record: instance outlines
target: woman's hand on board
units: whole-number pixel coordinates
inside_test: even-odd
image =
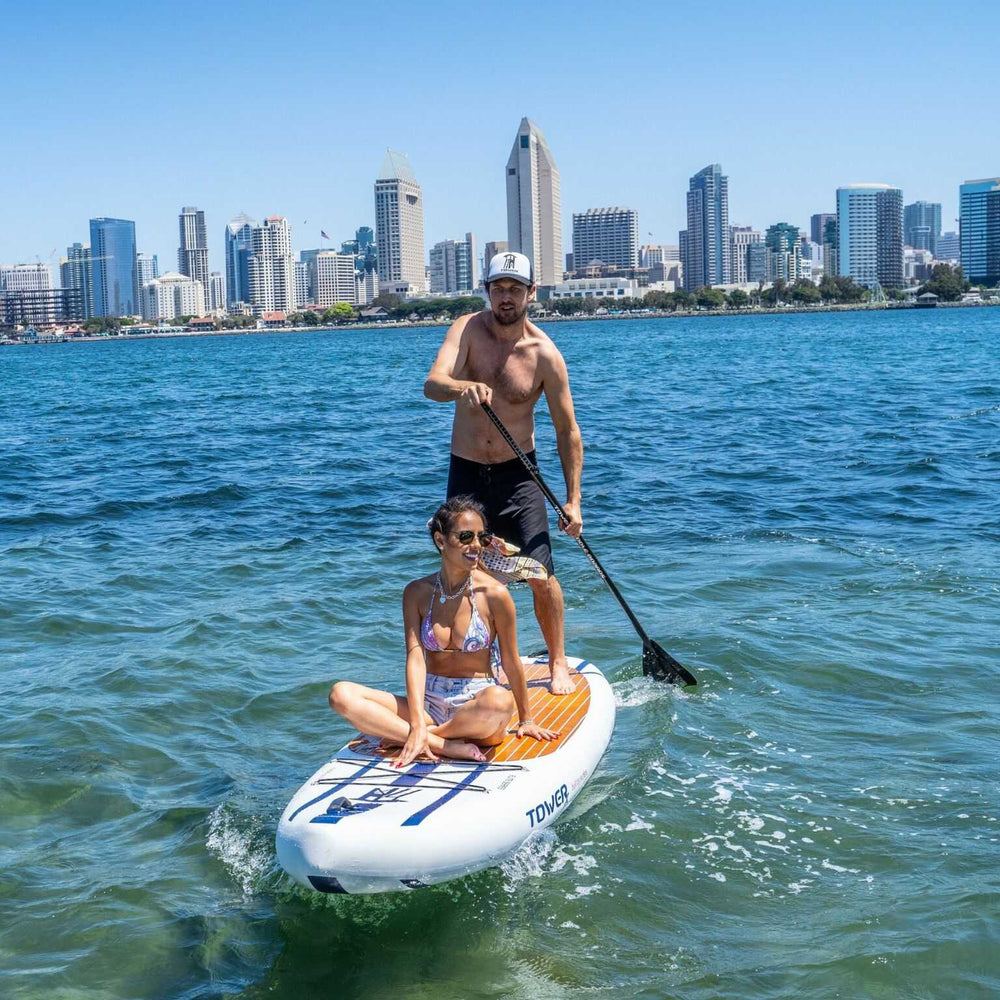
[[[406,742],[399,754],[393,762],[393,766],[397,768],[405,767],[422,754],[432,761],[437,761],[438,757],[431,749],[429,742],[429,733],[425,727],[418,729],[411,726],[410,732]]]
[[[531,720],[526,720],[518,723],[516,730],[516,734],[517,738],[528,737],[541,741],[551,741],[559,738],[560,734],[558,731],[552,730],[539,726]]]

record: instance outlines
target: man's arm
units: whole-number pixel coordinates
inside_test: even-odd
[[[492,402],[492,389],[483,383],[456,379],[455,373],[462,370],[468,357],[468,344],[465,330],[474,314],[468,314],[455,320],[449,329],[425,382],[424,396],[438,402],[450,402],[463,397],[471,406]]]
[[[555,347],[543,379],[543,388],[551,417],[556,432],[557,444],[566,485],[567,501],[563,506],[570,519],[569,523],[560,525],[571,537],[578,537],[582,531],[581,500],[581,478],[583,459],[582,437],[576,420],[565,361]]]

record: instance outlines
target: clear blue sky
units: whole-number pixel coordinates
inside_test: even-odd
[[[1,262],[57,261],[70,241],[88,241],[88,218],[102,214],[136,220],[138,249],[159,254],[162,271],[176,267],[177,215],[183,204],[206,209],[212,268],[221,270],[223,224],[237,212],[288,217],[296,250],[317,246],[321,227],[338,243],[374,220],[372,185],[387,146],[407,153],[424,190],[426,245],[473,230],[481,242],[506,238],[504,168],[520,118],[527,114],[542,128],[561,172],[566,250],[572,212],[616,203],[638,209],[643,241],[674,243],[683,224],[687,178],[708,163],[720,162],[730,181],[730,221],[762,228],[781,220],[805,227],[812,212],[832,211],[838,184],[871,181],[901,185],[905,200],[942,201],[944,229],[956,229],[957,188],[966,179],[1000,175],[1000,142],[994,118],[1000,92],[994,4],[822,3],[762,11],[744,3],[674,4],[542,3],[529,4],[278,2],[148,4],[41,2],[13,5],[4,15],[4,100],[0,107]]]

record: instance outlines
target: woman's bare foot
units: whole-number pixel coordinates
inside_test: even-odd
[[[469,760],[479,762],[485,762],[486,758],[480,747],[474,743],[457,739],[444,739],[442,748],[439,752],[443,756],[453,759]]]

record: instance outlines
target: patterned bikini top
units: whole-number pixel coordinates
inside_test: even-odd
[[[469,625],[460,649],[441,646],[434,632],[432,621],[433,603],[439,592],[440,582],[436,580],[427,613],[423,620],[421,630],[421,643],[427,651],[450,651],[473,652],[485,649],[490,645],[490,630],[480,614],[474,594],[470,592],[469,597],[472,609]]]

